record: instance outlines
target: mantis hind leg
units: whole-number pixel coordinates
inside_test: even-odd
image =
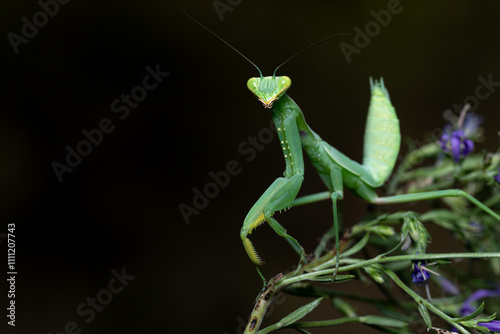
[[[302,197],[292,202],[292,205],[297,206],[324,200],[330,198],[332,202],[333,220],[333,225],[330,231],[325,234],[318,247],[314,253],[317,258],[322,251],[327,240],[329,240],[332,235],[335,239],[336,261],[335,270],[332,277],[332,282],[335,280],[339,266],[340,252],[340,246],[339,233],[340,223],[338,215],[337,202],[343,198],[343,181],[342,168],[335,164],[330,165],[330,173],[329,177],[330,181],[330,187],[334,191],[323,192]]]
[[[323,192],[317,193],[300,197],[295,199],[291,204],[293,207],[307,204],[314,203],[320,201],[326,200],[331,198],[331,192],[329,191],[325,191]]]
[[[342,171],[341,167],[334,165],[330,172],[330,178],[332,185],[333,191],[330,196],[332,201],[333,219],[333,226],[335,233],[335,239],[336,259],[335,270],[332,276],[332,282],[334,282],[336,277],[339,266],[340,252],[339,229],[339,225],[337,205],[337,201],[343,199],[343,180]]]
[[[385,197],[379,197],[373,200],[373,203],[378,204],[387,204],[404,203],[414,201],[427,200],[439,198],[452,197],[462,197],[466,198],[471,202],[484,211],[499,221],[500,221],[500,216],[481,202],[466,192],[462,190],[458,189],[450,189],[448,190],[444,190],[400,195]]]
[[[339,230],[339,225],[337,211],[337,200],[342,198],[343,197],[342,193],[335,192],[331,194],[331,195],[333,211],[334,229],[335,233],[335,241],[336,257],[335,270],[332,276],[332,282],[334,282],[338,271],[339,266],[340,252]]]

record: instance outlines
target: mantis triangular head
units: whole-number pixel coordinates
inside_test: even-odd
[[[284,95],[285,93],[291,85],[291,79],[286,76],[269,76],[265,77],[255,77],[248,79],[247,86],[252,93],[262,102],[265,108],[271,108],[274,102]]]

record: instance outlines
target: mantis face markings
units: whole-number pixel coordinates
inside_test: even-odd
[[[280,98],[286,91],[290,87],[291,83],[290,78],[286,76],[276,77],[272,77],[268,77],[258,78],[250,78],[247,83],[247,86],[263,104],[265,108],[271,108],[274,102]]]

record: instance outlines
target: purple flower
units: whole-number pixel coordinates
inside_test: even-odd
[[[495,181],[499,183],[500,183],[500,169],[499,172],[494,178]]]
[[[482,299],[488,297],[496,297],[500,296],[500,286],[497,290],[493,290],[481,289],[477,290],[473,293],[464,301],[460,310],[461,315],[464,316],[468,315],[474,312],[475,308],[471,304],[477,300]]]
[[[462,316],[466,316],[472,314],[476,309],[469,303],[465,303],[465,301],[462,305],[462,306],[459,311]]]
[[[462,157],[464,157],[473,151],[474,145],[473,141],[466,137],[462,130],[456,130],[451,133],[451,135],[448,133],[443,133],[440,142],[441,146],[444,151],[452,154],[454,160],[458,163]]]
[[[427,283],[431,276],[430,272],[429,272],[425,266],[425,261],[417,261],[413,263],[414,268],[412,274],[411,272],[412,282],[415,284],[422,284]]]
[[[469,227],[473,233],[480,234],[484,231],[484,226],[477,222],[473,221],[469,223]]]
[[[466,316],[471,314],[475,312],[476,308],[472,304],[474,301],[488,297],[496,297],[500,296],[500,286],[498,286],[497,290],[493,290],[481,289],[477,290],[473,293],[463,302],[462,306],[459,311],[462,316]],[[482,326],[493,332],[500,332],[500,321],[494,320],[489,322],[477,322],[476,326]],[[457,330],[453,328],[452,330]],[[479,320],[486,319],[484,318]]]
[[[487,328],[489,331],[494,332],[500,332],[500,321],[494,320],[490,322],[481,322],[477,323],[478,326],[482,326]]]
[[[445,292],[451,295],[459,295],[460,293],[458,286],[457,286],[453,283],[444,277],[438,276],[438,281],[442,288]]]
[[[461,158],[462,158],[469,154],[474,148],[474,142],[468,137],[474,136],[483,120],[482,116],[470,113],[463,117],[467,110],[463,110],[460,118],[453,128],[451,124],[448,124],[444,127],[442,137],[441,135],[440,144],[444,152],[451,153],[455,162],[459,162]]]

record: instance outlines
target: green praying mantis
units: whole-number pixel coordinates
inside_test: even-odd
[[[472,196],[460,189],[453,189],[406,194],[379,198],[375,190],[384,184],[392,173],[399,153],[401,136],[398,119],[383,80],[370,80],[371,96],[365,129],[363,162],[361,164],[347,157],[325,141],[309,127],[300,108],[286,93],[291,85],[291,79],[286,76],[276,76],[276,70],[298,54],[316,45],[341,34],[328,37],[298,52],[277,67],[272,76],[263,76],[259,68],[244,55],[212,31],[186,13],[186,15],[210,32],[252,64],[259,71],[260,77],[249,78],[246,86],[262,103],[265,108],[270,110],[278,134],[286,165],[283,177],[277,178],[261,196],[248,213],[241,229],[240,236],[250,260],[257,265],[264,264],[248,237],[256,228],[266,221],[278,235],[284,238],[300,256],[302,263],[306,253],[298,241],[287,233],[285,228],[273,217],[276,212],[295,206],[330,199],[332,204],[336,254],[336,266],[333,281],[339,266],[339,222],[336,203],[344,198],[344,187],[366,201],[377,205],[401,203],[449,197],[464,197],[499,221],[500,216]],[[305,151],[317,172],[325,184],[328,191],[296,198],[304,179],[304,167],[303,150]]]
[[[264,221],[268,223],[278,235],[286,239],[300,256],[304,259],[305,252],[296,239],[286,233],[285,229],[273,216],[275,212],[297,205],[310,203],[330,198],[332,202],[337,255],[337,270],[339,259],[339,244],[337,202],[344,197],[344,187],[366,201],[377,205],[401,203],[448,197],[464,197],[495,218],[500,221],[500,216],[482,203],[461,189],[453,189],[407,194],[385,197],[378,197],[375,189],[383,185],[392,173],[400,148],[400,131],[398,118],[382,79],[378,81],[370,79],[371,96],[365,130],[363,164],[350,159],[325,141],[308,126],[300,108],[286,93],[291,85],[291,80],[286,76],[274,76],[249,78],[247,85],[249,89],[263,104],[265,108],[270,108],[273,120],[277,130],[286,165],[284,176],[276,179],[253,206],[245,218],[240,234],[245,250],[252,261],[258,265],[264,264],[247,236]],[[314,167],[329,191],[296,199],[304,177],[304,164],[302,150],[306,152]]]

